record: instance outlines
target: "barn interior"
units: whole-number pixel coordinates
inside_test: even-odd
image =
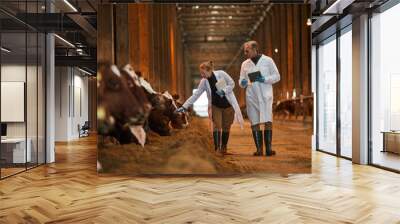
[[[259,42],[261,52],[273,58],[281,74],[282,80],[274,87],[275,99],[279,101],[295,98],[300,96],[311,97],[311,75],[310,26],[306,24],[310,16],[310,7],[306,4],[300,4],[250,3],[248,4],[165,4],[161,5],[141,4],[119,4],[112,6],[104,6],[98,14],[99,25],[98,32],[98,60],[112,61],[120,66],[129,63],[153,83],[155,89],[160,91],[167,90],[180,95],[182,100],[188,98],[199,83],[200,78],[198,67],[201,62],[212,60],[217,69],[225,70],[237,81],[239,77],[241,63],[245,60],[242,48],[243,43],[249,40],[255,40]],[[241,105],[244,105],[244,92],[235,87],[235,92],[239,99]],[[115,21],[108,19],[113,17]]]
[[[397,61],[400,35],[397,24],[400,19],[400,4],[398,0],[243,0],[221,1],[109,0],[0,0],[0,121],[1,125],[0,172],[0,223],[51,223],[55,222],[138,223],[251,223],[256,222],[275,223],[398,223],[400,204],[394,198],[400,197],[399,104],[396,97],[400,92],[400,65]],[[150,176],[137,177],[100,174],[96,171],[97,147],[97,62],[108,61],[121,67],[128,63],[148,80],[156,91],[177,94],[181,103],[194,92],[200,80],[198,63],[212,59],[218,68],[228,72],[235,81],[235,94],[244,113],[245,93],[238,85],[240,66],[244,58],[242,43],[248,40],[257,40],[262,52],[274,59],[282,78],[274,86],[274,146],[277,151],[277,157],[253,159],[254,145],[247,119],[244,131],[234,124],[230,140],[230,155],[222,157],[202,153],[201,149],[213,147],[207,119],[193,116],[187,129],[173,131],[171,136],[161,137],[154,133],[148,134],[152,142],[146,145],[147,151],[138,145],[132,146],[140,152],[130,160],[129,169],[148,169]],[[168,176],[157,176],[161,169],[149,163],[133,166],[145,157],[163,164]],[[204,96],[194,107],[198,115],[207,116]],[[217,174],[234,170],[234,175],[217,178],[202,174]],[[180,173],[196,172],[199,176],[169,176]],[[171,156],[176,152],[182,153],[170,160],[158,159],[164,155]],[[276,174],[253,174],[259,170]],[[182,164],[194,169],[182,170]],[[184,151],[182,142],[189,142]],[[117,161],[127,161],[119,156]],[[312,172],[306,175],[294,174]]]
[[[98,60],[115,64],[119,67],[129,64],[151,84],[154,90],[161,92],[167,91],[173,95],[179,95],[178,100],[181,104],[195,92],[200,81],[199,65],[206,61],[213,61],[216,70],[224,70],[230,75],[236,84],[234,90],[243,114],[246,114],[245,91],[238,84],[242,62],[246,59],[243,53],[243,44],[252,39],[259,43],[260,52],[272,58],[275,62],[281,77],[279,82],[274,85],[274,104],[276,121],[293,121],[296,125],[300,124],[305,133],[306,145],[311,145],[313,98],[311,88],[311,27],[307,22],[310,17],[310,5],[306,4],[249,3],[247,4],[107,4],[98,7]],[[306,147],[299,147],[296,153],[292,153],[290,147],[279,147],[280,154],[270,163],[259,163],[257,158],[252,157],[251,143],[252,139],[248,126],[246,131],[235,131],[234,139],[242,135],[247,136],[236,143],[246,146],[230,146],[239,150],[232,152],[229,163],[239,164],[237,168],[243,172],[275,172],[279,170],[287,172],[305,173],[310,172],[311,156]],[[202,97],[194,104],[194,113],[200,116],[208,117],[208,103],[205,92]],[[101,153],[102,162],[109,164],[104,160],[119,160],[112,152],[114,147],[107,147],[108,154]],[[184,137],[180,141],[188,148],[182,147],[183,151],[193,148]],[[138,156],[123,155],[123,158]],[[132,153],[141,152],[135,149]],[[145,156],[139,156],[144,161]]]

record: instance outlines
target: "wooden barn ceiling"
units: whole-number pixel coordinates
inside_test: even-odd
[[[205,4],[194,5],[182,4],[177,4],[178,17],[189,62],[190,72],[192,76],[198,76],[198,65],[202,62],[209,60],[214,61],[217,69],[225,69],[237,54],[244,42],[250,39],[252,34],[263,20],[272,4],[253,4],[217,4],[213,5]]]

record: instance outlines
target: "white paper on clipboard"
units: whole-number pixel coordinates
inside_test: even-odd
[[[215,85],[217,89],[218,91],[219,89],[219,91],[224,89],[227,85],[225,79],[220,79],[220,81],[219,79]]]

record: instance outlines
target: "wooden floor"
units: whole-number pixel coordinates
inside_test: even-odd
[[[0,181],[0,223],[179,223],[373,223],[400,223],[400,175],[368,166],[352,165],[350,161],[337,158],[323,153],[313,152],[313,174],[278,175],[247,175],[221,178],[205,177],[144,177],[136,178],[120,176],[97,176],[95,167],[96,155],[95,138],[91,137],[80,141],[57,145],[57,163],[37,168],[7,179]]]

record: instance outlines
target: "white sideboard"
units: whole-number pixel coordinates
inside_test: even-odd
[[[12,163],[20,163],[31,162],[32,155],[31,150],[32,146],[32,142],[30,138],[29,137],[25,143],[25,138],[7,138],[5,139],[1,139],[1,143],[2,151],[10,150],[11,148],[12,152]],[[25,152],[25,146],[26,142],[28,143]],[[5,148],[2,147],[7,147]]]

